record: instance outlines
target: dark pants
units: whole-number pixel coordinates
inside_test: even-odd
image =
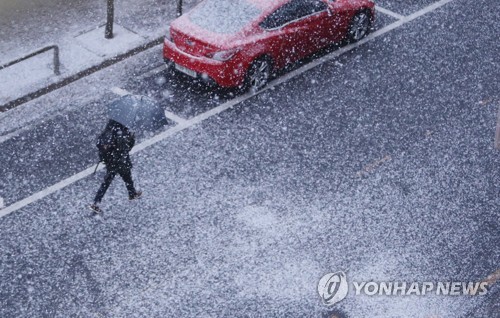
[[[112,170],[108,169],[104,178],[104,180],[99,189],[96,195],[94,202],[96,203],[100,203],[108,188],[116,175],[119,174],[125,183],[129,196],[130,197],[134,196],[136,193],[133,183],[131,172],[131,169],[121,169],[117,171]]]

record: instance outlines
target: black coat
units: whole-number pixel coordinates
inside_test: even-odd
[[[110,120],[106,128],[110,130],[112,135],[112,145],[108,155],[104,159],[107,169],[113,171],[117,172],[130,169],[132,168],[132,163],[129,154],[135,143],[135,138],[128,128],[116,121]]]

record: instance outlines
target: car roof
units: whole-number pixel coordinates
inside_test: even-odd
[[[246,0],[250,3],[251,3],[262,10],[268,11],[267,10],[274,8],[283,4],[290,1],[291,0]]]
[[[230,42],[235,40],[232,38],[238,38],[241,31],[233,34],[224,34],[214,33],[206,30],[202,28],[191,22],[189,18],[189,13],[182,15],[176,19],[172,22],[171,27],[172,27],[179,32],[200,38],[210,39],[214,42],[219,42],[219,44],[225,42]],[[263,15],[268,14],[285,3],[289,2],[291,0],[244,0],[260,9]],[[198,3],[201,5],[202,2]]]

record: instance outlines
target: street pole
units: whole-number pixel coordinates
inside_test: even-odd
[[[178,0],[177,5],[177,15],[178,17],[182,15],[182,0]]]
[[[107,0],[107,20],[105,30],[105,39],[109,39],[113,38],[113,30],[114,10],[114,0]]]

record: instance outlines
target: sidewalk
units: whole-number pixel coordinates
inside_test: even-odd
[[[0,3],[0,66],[49,45],[59,46],[60,75],[54,74],[53,49],[4,69],[0,70],[0,110],[18,99],[49,86],[82,76],[88,70],[100,65],[105,66],[106,61],[110,61],[119,55],[123,58],[142,47],[147,47],[163,36],[168,22],[176,17],[177,1],[171,0],[146,0],[138,2],[131,0],[115,0],[114,38],[104,39],[104,27],[106,20],[106,2],[101,0],[76,1],[52,0],[37,1],[21,0],[14,4]],[[183,0],[184,12],[201,0]]]

